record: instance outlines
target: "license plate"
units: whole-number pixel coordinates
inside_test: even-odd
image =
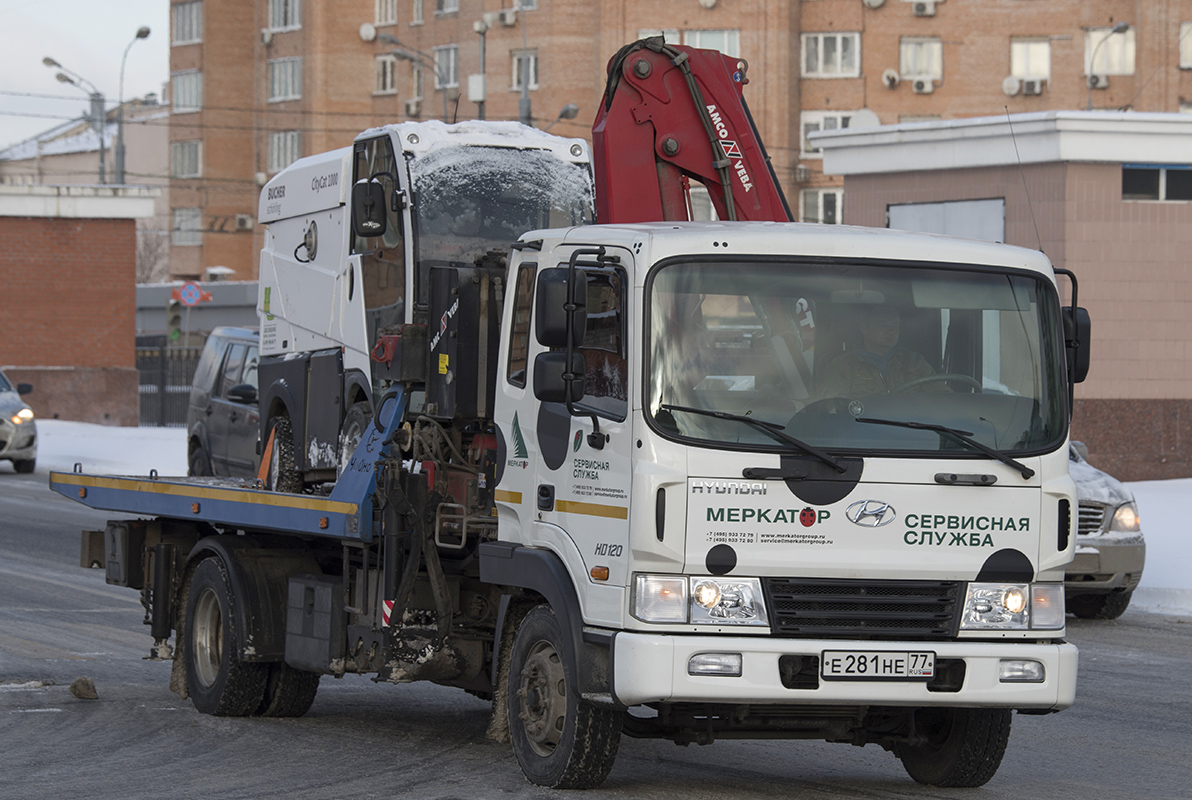
[[[828,650],[821,653],[821,676],[826,680],[907,680],[928,679],[934,676],[935,653],[928,651],[874,651]]]

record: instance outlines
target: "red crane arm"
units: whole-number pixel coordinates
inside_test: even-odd
[[[746,62],[714,51],[667,44],[658,36],[626,45],[609,62],[607,87],[593,127],[597,220],[603,224],[691,219],[687,192],[691,179],[706,187],[720,219],[791,221],[792,216],[742,94],[747,68]]]

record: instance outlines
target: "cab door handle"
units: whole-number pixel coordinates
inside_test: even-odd
[[[538,486],[537,495],[537,506],[540,511],[554,511],[555,490],[553,485],[542,484]]]

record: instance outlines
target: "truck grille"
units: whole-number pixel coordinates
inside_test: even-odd
[[[1102,531],[1107,507],[1099,503],[1080,502],[1078,506],[1078,535],[1099,535]]]
[[[764,583],[767,605],[770,610],[772,633],[777,636],[870,639],[947,639],[955,636],[963,600],[963,581],[878,581],[780,578],[765,578]]]

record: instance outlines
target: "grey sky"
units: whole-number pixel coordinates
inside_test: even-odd
[[[55,80],[56,70],[43,66],[42,59],[48,55],[95,85],[106,97],[110,108],[116,104],[119,91],[120,65],[124,50],[140,26],[150,26],[152,33],[147,40],[137,42],[129,52],[124,81],[125,99],[161,91],[169,75],[169,0],[0,0],[0,149],[85,113],[88,103],[85,92]]]

